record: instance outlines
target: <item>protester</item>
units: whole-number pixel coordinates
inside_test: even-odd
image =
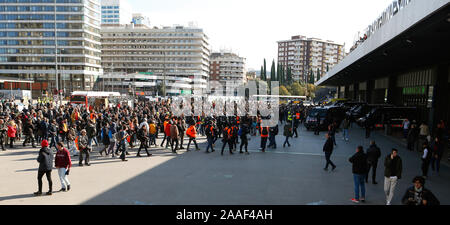
[[[60,179],[61,185],[62,187],[60,191],[69,191],[71,187],[70,182],[68,178],[69,172],[72,165],[69,151],[65,148],[63,142],[61,141],[57,143],[57,147],[58,151],[56,152],[55,159],[55,167],[56,167],[58,171],[58,175]]]
[[[53,153],[48,147],[49,145],[47,140],[43,140],[41,144],[41,148],[37,160],[39,162],[38,175],[37,177],[38,181],[38,191],[33,194],[37,196],[43,195],[42,194],[42,178],[45,174],[47,179],[48,180],[49,190],[46,194],[47,195],[52,195],[52,181],[51,174],[53,167]]]

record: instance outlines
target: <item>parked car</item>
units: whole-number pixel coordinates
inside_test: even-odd
[[[377,128],[383,128],[386,126],[390,129],[388,130],[399,128],[397,129],[402,129],[402,124],[405,119],[409,119],[411,121],[418,119],[418,111],[416,107],[398,107],[387,106],[374,108],[368,113],[363,117],[357,120],[358,125],[365,127],[368,124]]]
[[[317,124],[317,115],[319,115],[320,123],[320,130],[327,130],[328,126],[335,121],[339,127],[345,117],[345,113],[344,109],[340,107],[330,106],[324,106],[320,107],[316,107],[310,110],[305,122],[305,126],[308,130],[315,129],[315,128]]]
[[[394,105],[388,104],[360,104],[362,105],[358,105],[347,111],[346,114],[350,119],[352,122],[356,122],[359,118],[363,117],[368,113],[374,109],[376,108],[383,107],[394,107]]]

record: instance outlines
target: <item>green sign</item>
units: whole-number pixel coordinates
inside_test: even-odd
[[[144,75],[153,75],[153,72],[139,72],[139,74]]]
[[[192,94],[192,91],[190,90],[181,90],[181,95],[187,95]]]
[[[403,88],[403,94],[406,95],[425,95],[426,93],[426,86],[420,86],[416,87],[409,87]]]

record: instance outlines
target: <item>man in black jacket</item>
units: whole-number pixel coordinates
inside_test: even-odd
[[[326,141],[323,147],[323,152],[325,152],[326,161],[326,165],[324,169],[325,170],[327,171],[328,170],[328,166],[330,165],[332,166],[332,170],[334,170],[336,167],[330,159],[333,150],[334,144],[333,146],[333,142],[329,134],[326,134],[325,137],[326,137]]]
[[[392,149],[392,153],[387,156],[386,156],[384,164],[385,168],[384,176],[385,175],[384,189],[386,197],[386,204],[391,206],[391,202],[393,198],[395,188],[399,179],[401,179],[402,169],[402,161],[400,157],[399,155],[398,157],[398,150],[396,149]]]
[[[374,143],[376,142],[372,140],[369,148],[367,151],[367,158],[368,166],[366,178],[365,179],[367,184],[368,182],[368,178],[370,170],[371,167],[372,169],[372,182],[373,184],[377,184],[376,179],[376,175],[377,165],[378,161],[381,156],[381,152],[379,147]]]
[[[24,126],[23,132],[25,136],[24,143],[23,141],[23,146],[24,146],[29,142],[31,143],[33,148],[36,148],[34,134],[34,126],[31,119],[27,120]]]
[[[436,205],[440,205],[440,201],[436,198],[432,192],[424,187],[425,181],[424,177],[416,176],[413,180],[414,186],[408,188],[402,199],[402,203],[405,205],[431,206]]]
[[[367,155],[365,154],[362,146],[358,146],[356,150],[356,152],[349,160],[352,164],[352,171],[354,179],[354,184],[355,198],[352,199],[352,202],[357,203],[361,202],[365,202],[365,189],[364,178],[366,177],[367,169]],[[361,191],[361,199],[360,196],[360,189]]]
[[[38,196],[42,195],[42,178],[45,174],[47,178],[49,185],[49,191],[45,194],[50,195],[52,195],[52,183],[51,174],[53,167],[53,152],[48,148],[48,144],[49,145],[47,140],[43,140],[41,144],[41,150],[39,151],[39,155],[37,159],[39,163],[38,176],[38,192],[35,192],[34,195]]]

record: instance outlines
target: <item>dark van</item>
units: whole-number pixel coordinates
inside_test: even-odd
[[[411,121],[418,119],[418,111],[416,107],[378,107],[373,109],[365,116],[357,120],[358,125],[363,126],[370,125],[376,128],[383,128],[387,125],[390,129],[394,129],[398,128],[401,129],[403,121],[408,118]]]
[[[317,124],[317,115],[319,115],[320,123],[320,130],[327,130],[329,125],[336,121],[338,128],[345,117],[345,113],[344,109],[340,107],[330,106],[323,106],[321,107],[316,107],[310,110],[305,122],[305,126],[308,130],[315,129],[315,128]]]

